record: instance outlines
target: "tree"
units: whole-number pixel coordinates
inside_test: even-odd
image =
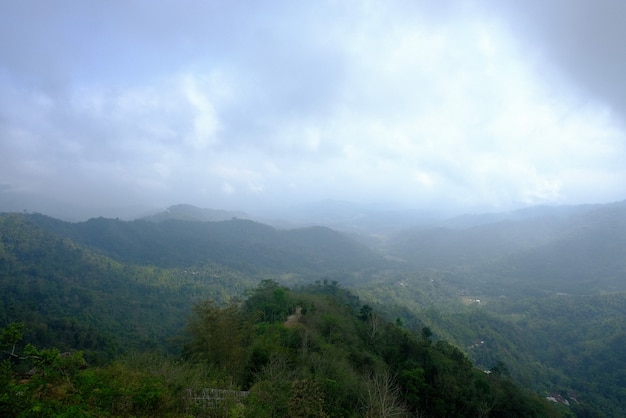
[[[279,285],[276,281],[267,279],[262,281],[249,297],[245,304],[246,310],[252,313],[258,313],[263,321],[273,323],[277,321],[282,321],[287,317],[290,307],[288,295],[288,289]]]
[[[373,373],[369,376],[366,382],[366,397],[364,401],[365,413],[365,417],[378,417],[382,418],[393,417],[404,417],[409,415],[406,406],[402,400],[402,396],[400,388],[396,381],[396,377],[386,371]]]
[[[230,374],[239,379],[243,379],[247,357],[246,346],[251,334],[251,325],[245,318],[237,301],[233,301],[221,309],[214,301],[208,300],[199,303],[193,307],[194,315],[190,321],[188,328],[192,338],[187,348],[187,355],[206,361],[218,369]]]
[[[23,323],[11,323],[0,331],[0,349],[6,354],[12,357],[18,357],[15,351],[17,343],[22,340],[22,335]],[[10,348],[10,350],[6,349]]]
[[[508,368],[504,362],[500,360],[498,360],[494,366],[490,369],[490,372],[495,374],[498,375],[506,376],[510,376],[510,372]]]
[[[249,397],[247,403],[250,409],[247,413],[247,416],[275,418],[288,416],[287,412],[292,390],[292,382],[295,376],[292,366],[288,364],[285,358],[279,355],[274,355],[258,375],[256,383],[251,387]]]
[[[320,418],[327,418],[328,416],[324,410],[324,401],[323,394],[319,387],[314,381],[307,379],[297,379],[292,382],[291,390],[292,394],[288,402],[288,416],[293,417]]]
[[[54,415],[71,392],[75,391],[74,385],[75,375],[85,364],[81,352],[61,354],[57,348],[40,350],[31,344],[27,344],[23,349],[16,348],[22,337],[21,331],[24,326],[20,323],[13,323],[0,330],[0,348],[7,357],[0,364],[0,416],[20,416],[25,411],[39,411],[41,415]],[[31,372],[20,381],[16,380],[13,365],[23,363]]]
[[[425,326],[425,327],[422,328],[421,333],[422,338],[426,341],[430,341],[431,336],[432,338],[433,333],[430,327]]]

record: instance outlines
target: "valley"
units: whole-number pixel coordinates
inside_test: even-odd
[[[39,214],[11,213],[0,214],[0,327],[9,331],[12,324],[21,323],[22,349],[28,344],[41,349],[81,354],[92,373],[133,373],[137,353],[152,353],[157,364],[184,359],[183,365],[202,363],[212,387],[227,390],[258,390],[255,403],[228,407],[257,412],[264,409],[262,398],[275,390],[294,397],[305,378],[326,402],[311,404],[319,414],[343,416],[351,408],[365,414],[357,392],[368,389],[354,386],[354,397],[339,401],[323,383],[332,378],[311,364],[313,354],[338,349],[346,359],[344,380],[378,373],[394,379],[387,389],[396,394],[394,408],[407,414],[427,413],[439,417],[434,401],[450,390],[459,408],[472,417],[480,410],[490,417],[506,406],[492,396],[506,384],[478,380],[471,385],[489,385],[483,407],[459,400],[465,395],[452,389],[457,374],[446,384],[430,376],[423,356],[461,356],[473,364],[466,373],[494,374],[543,400],[554,416],[624,416],[626,361],[622,348],[626,332],[626,203],[617,204],[556,208],[446,219],[430,218],[407,228],[369,229],[362,215],[358,229],[346,211],[329,226],[303,225],[283,228],[247,218],[245,212],[229,213],[178,205],[163,213],[131,221],[101,218],[72,223]],[[235,314],[234,329],[257,330],[236,342],[218,339],[216,344],[241,345],[241,361],[227,365],[211,355],[219,349],[194,346],[201,325],[192,319],[204,305],[212,313],[203,320]],[[413,366],[394,364],[384,353],[402,346],[377,347],[377,333],[390,333],[388,338],[409,338],[428,387],[439,389],[420,400],[405,378]],[[267,375],[280,360],[302,368],[299,375],[271,385]],[[17,389],[6,372],[5,395]],[[257,317],[246,311],[248,305],[264,306]],[[177,399],[177,389],[167,386],[162,393]],[[9,360],[8,334],[4,335],[5,364]],[[80,404],[73,394],[56,401]],[[167,376],[142,376],[162,383]],[[132,412],[145,417],[159,409]],[[255,359],[259,364],[235,369]],[[430,353],[429,340],[440,354]],[[285,397],[283,413],[291,406]],[[194,411],[199,417],[213,412]],[[114,379],[106,384],[122,385]]]

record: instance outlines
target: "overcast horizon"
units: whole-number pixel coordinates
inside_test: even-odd
[[[623,201],[626,197],[626,55],[622,40],[626,39],[626,3],[618,0],[489,1],[334,1],[305,2],[189,1],[179,2],[114,1],[2,2],[0,13],[0,210],[71,211],[74,216],[116,216],[124,211],[158,209],[181,203],[207,208],[249,211],[295,206],[328,199],[404,209],[444,210],[449,212],[502,211],[540,204],[561,205]]]

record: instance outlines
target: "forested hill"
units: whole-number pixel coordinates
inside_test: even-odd
[[[626,205],[622,202],[609,205],[580,207],[576,211],[568,207],[562,211],[536,211],[536,215],[514,220],[501,220],[465,228],[447,227],[413,229],[399,234],[391,240],[387,249],[390,254],[405,260],[412,268],[444,270],[457,276],[476,279],[494,286],[484,285],[480,289],[483,293],[502,292],[503,288],[519,290],[533,289],[547,294],[561,293],[581,293],[586,294],[597,291],[626,290]],[[475,287],[478,283],[467,281],[460,286]]]
[[[209,221],[218,221],[229,220],[233,218],[239,218],[248,219],[251,217],[244,212],[236,211],[231,211],[203,208],[199,208],[192,205],[184,204],[177,204],[169,207],[165,210],[154,214],[142,217],[141,219],[156,222],[160,222],[168,220],[175,220],[198,221],[204,222]]]
[[[193,303],[205,299],[223,301],[238,296],[265,277],[280,277],[283,282],[294,284],[324,279],[348,278],[369,266],[374,266],[381,260],[369,250],[326,228],[316,228],[282,231],[250,221],[200,222],[169,221],[158,223],[143,221],[126,222],[101,218],[75,224],[36,214],[14,214],[0,214],[0,324],[21,321],[26,325],[28,340],[43,346],[54,345],[63,349],[84,349],[89,360],[110,359],[116,352],[147,347],[166,349],[165,339],[172,336],[183,324]]]
[[[37,214],[27,215],[29,220],[58,235],[98,250],[116,259],[124,262],[165,267],[197,266],[206,263],[216,263],[243,271],[275,273],[293,273],[338,274],[342,272],[352,272],[381,266],[383,258],[368,248],[335,231],[322,227],[282,230],[249,220],[235,219],[216,222],[206,222],[171,220],[156,223],[142,220],[122,221],[114,219],[96,218],[81,223],[68,223]]]
[[[184,348],[176,361],[145,353],[120,358],[114,363],[95,367],[84,363],[80,352],[61,356],[57,350],[42,350],[22,342],[20,323],[0,328],[0,359],[4,359],[0,371],[0,416],[33,416],[238,417],[414,417],[572,417],[570,409],[520,389],[498,364],[487,373],[475,367],[459,349],[441,340],[434,339],[428,327],[415,334],[397,323],[386,322],[371,306],[361,304],[359,298],[334,283],[317,283],[297,291],[286,288],[271,280],[263,280],[245,302],[233,302],[221,306],[209,300],[196,304],[181,340]],[[12,372],[20,369],[33,370],[28,374]],[[5,358],[16,353],[12,362]]]
[[[90,362],[109,360],[119,353],[132,349],[153,349],[166,350],[165,338],[172,336],[183,324],[192,304],[196,301],[208,298],[223,300],[241,293],[244,288],[252,286],[257,281],[217,265],[207,265],[193,271],[180,268],[168,269],[122,263],[43,228],[21,214],[0,215],[0,323],[4,325],[13,322],[23,322],[28,341],[43,347],[55,346],[63,350],[82,349]]]
[[[421,380],[431,360],[453,370],[459,365],[489,394],[481,371],[471,371],[465,358],[439,339],[453,342],[486,370],[502,361],[513,377],[542,395],[557,395],[571,400],[571,410],[581,416],[623,416],[624,336],[624,294],[604,292],[624,288],[626,265],[626,216],[624,204],[580,208],[562,213],[538,210],[537,215],[446,228],[413,230],[391,240],[387,254],[404,257],[405,263],[388,264],[379,254],[326,227],[281,230],[250,220],[234,219],[217,222],[170,220],[155,222],[98,218],[71,224],[39,214],[0,214],[0,328],[15,322],[24,323],[24,340],[40,347],[56,347],[64,351],[82,350],[89,364],[100,365],[131,351],[180,354],[180,345],[171,344],[170,338],[184,329],[193,304],[212,299],[217,307],[235,297],[250,295],[249,290],[266,278],[294,289],[294,294],[280,287],[270,295],[290,299],[281,313],[270,312],[270,324],[256,316],[249,317],[267,345],[282,337],[282,320],[301,306],[300,336],[290,335],[279,353],[304,354],[320,349],[325,359],[336,353],[327,346],[346,342],[350,365],[379,365],[384,352],[373,348],[378,344],[401,358],[386,342],[427,325],[433,333],[432,345],[415,345],[423,365],[410,370],[406,378]],[[363,323],[361,308],[337,288],[347,284],[366,301],[394,321],[401,331],[384,322]],[[334,291],[340,299],[308,306],[295,290],[300,286],[316,282],[314,292]],[[344,323],[380,336],[378,341],[360,341]],[[452,378],[440,388],[467,396]],[[295,396],[302,376],[283,387]],[[419,410],[437,410],[445,406],[416,402]],[[267,357],[246,343],[246,355]],[[305,371],[321,365],[302,358]],[[319,385],[329,384],[326,374],[319,374]],[[365,382],[370,376],[357,369],[358,378]],[[446,374],[434,367],[432,380]],[[348,306],[352,312],[345,318],[339,313]],[[278,301],[267,302],[271,312]],[[489,409],[498,398],[482,406]],[[308,317],[317,327],[306,326]],[[549,298],[526,298],[540,294]]]

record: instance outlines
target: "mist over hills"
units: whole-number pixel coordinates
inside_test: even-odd
[[[254,221],[243,219],[204,222],[167,219],[157,222],[145,220],[127,221],[102,218],[95,218],[85,222],[73,223],[65,222],[34,213],[28,216],[32,221],[61,235],[100,251],[121,261],[155,265],[165,267],[195,266],[211,262],[238,268],[277,273],[294,273],[344,271],[356,271],[377,266],[384,261],[382,257],[367,247],[354,241],[342,234],[325,227],[316,227],[282,230]]]
[[[437,337],[454,342],[486,369],[503,359],[510,367],[512,376],[540,393],[576,389],[580,397],[608,416],[622,416],[621,397],[615,370],[626,370],[626,359],[618,348],[625,335],[621,313],[626,287],[626,202],[610,204],[567,207],[540,207],[505,213],[474,215],[445,219],[433,219],[393,233],[370,230],[367,239],[355,239],[353,207],[343,204],[343,211],[335,217],[327,210],[325,220],[335,220],[338,230],[320,225],[287,229],[245,218],[246,213],[197,208],[189,205],[176,205],[163,212],[132,221],[104,218],[72,223],[36,213],[0,213],[0,319],[4,325],[17,319],[26,323],[28,340],[39,345],[84,350],[90,361],[107,361],[128,350],[173,350],[167,340],[180,331],[193,304],[210,298],[221,303],[246,294],[246,290],[269,278],[287,286],[302,286],[316,282],[331,286],[349,286],[393,320],[397,318],[419,332],[420,326],[430,326]],[[592,385],[585,383],[591,369],[595,377]],[[571,328],[571,318],[577,318],[577,328]],[[599,355],[612,362],[596,360]]]
[[[506,214],[480,216],[472,221],[468,216],[462,222],[473,226],[459,227],[459,218],[452,220],[452,227],[413,228],[398,234],[387,243],[386,251],[416,268],[445,270],[469,287],[486,291],[491,294],[502,292],[504,288],[511,287],[537,293],[586,293],[626,289],[626,205],[623,201],[607,205],[592,205],[558,208],[539,208]]]
[[[574,293],[585,294],[598,291],[626,290],[626,201],[609,204],[554,207],[541,206],[500,213],[464,215],[446,219],[424,212],[409,212],[404,218],[372,207],[368,209],[347,202],[325,201],[318,206],[306,208],[282,220],[264,221],[243,212],[208,209],[180,204],[133,221],[101,218],[94,218],[84,222],[71,223],[36,214],[28,216],[33,222],[124,262],[139,262],[164,267],[196,265],[203,262],[213,262],[239,269],[250,269],[285,274],[296,273],[358,271],[392,266],[397,269],[437,270],[443,272],[455,285],[492,295],[507,293],[507,289],[535,294]],[[390,219],[388,224],[377,224],[377,219]],[[286,228],[299,223],[312,226]]]
[[[168,347],[164,341],[182,328],[193,303],[208,299],[224,302],[232,297],[239,296],[265,278],[274,277],[294,286],[319,280],[353,281],[365,271],[384,266],[384,259],[371,250],[328,228],[316,227],[284,231],[252,221],[237,219],[215,222],[168,220],[157,222],[95,218],[85,222],[71,223],[39,214],[0,214],[0,323],[6,324],[19,319],[27,325],[29,341],[46,346],[53,344],[62,349],[79,348],[89,353],[89,359],[110,358],[119,350]]]
[[[198,222],[220,221],[229,220],[234,218],[251,219],[250,215],[240,211],[232,211],[202,208],[187,204],[179,204],[168,207],[166,210],[138,218],[154,222],[159,222],[169,220],[200,221]]]

